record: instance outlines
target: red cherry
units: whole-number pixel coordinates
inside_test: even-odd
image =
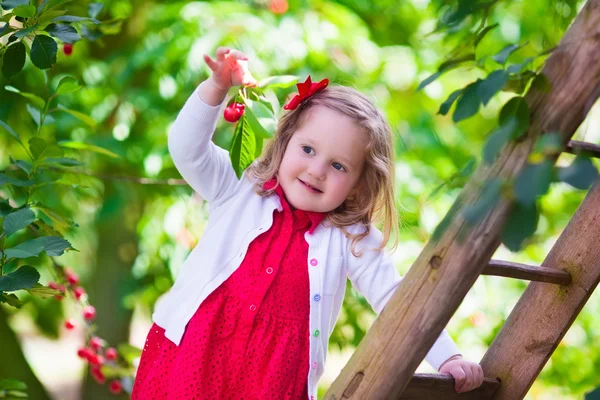
[[[66,56],[70,56],[72,54],[73,50],[73,44],[66,43],[63,47],[63,51]]]
[[[48,283],[48,287],[53,288],[51,289],[57,290],[59,289],[59,285],[55,282],[52,281]]]
[[[109,386],[109,390],[114,394],[120,394],[122,390],[122,386],[119,380],[114,380],[110,382]]]
[[[106,350],[105,355],[106,359],[113,361],[117,359],[118,355],[117,351],[116,349],[111,347]]]
[[[104,374],[102,372],[100,368],[101,367],[95,366],[91,368],[91,374],[96,381],[100,384],[104,384],[106,380],[106,378]]]
[[[87,348],[79,348],[77,352],[78,357],[84,359],[88,360],[91,354],[90,350]]]
[[[82,296],[86,293],[84,289],[81,287],[76,287],[74,290],[74,294],[77,300],[80,300]]]
[[[89,343],[93,350],[94,349],[96,351],[103,347],[103,340],[100,338],[96,336],[95,336],[90,339]]]
[[[96,354],[91,354],[88,359],[89,363],[93,365],[99,366],[104,364],[105,363],[105,359],[103,356]]]
[[[95,318],[96,312],[95,308],[94,307],[90,305],[91,306],[86,306],[83,311],[83,315],[86,320],[89,321],[93,320]]]
[[[66,270],[65,268],[65,274],[69,283],[72,285],[74,285],[78,284],[79,280],[79,279],[78,275],[74,273],[71,269],[67,268]]]
[[[245,105],[242,103],[232,102],[224,111],[224,117],[226,121],[233,123],[238,121],[244,113],[245,109]]]
[[[65,327],[69,330],[71,330],[75,328],[76,324],[74,320],[73,319],[69,319],[65,321]]]

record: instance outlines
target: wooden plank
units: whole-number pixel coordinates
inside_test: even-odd
[[[600,145],[598,145],[586,142],[570,140],[566,147],[566,152],[574,154],[579,154],[586,155],[590,157],[600,158]]]
[[[485,378],[483,384],[478,388],[469,392],[463,393],[457,393],[454,389],[454,380],[450,375],[430,374],[415,374],[410,381],[402,394],[396,400],[481,400],[492,399],[494,395],[500,386],[500,382],[494,379]]]
[[[505,261],[495,260],[491,260],[483,270],[482,275],[490,275],[514,278],[563,285],[568,285],[571,281],[571,277],[568,272],[554,268],[547,268],[539,266],[535,266]]]
[[[482,163],[464,188],[450,211],[455,217],[437,242],[429,241],[386,306],[326,394],[324,399],[387,400],[398,397],[408,383],[417,367],[464,298],[500,243],[501,232],[512,205],[511,200],[503,196],[479,224],[466,230],[462,212],[471,204],[482,195],[484,183],[492,179],[511,181],[522,171],[535,142],[542,132],[558,132],[565,145],[596,100],[600,91],[600,0],[590,0],[584,7],[546,63],[543,72],[552,84],[552,91],[543,94],[532,89],[526,97],[531,113],[531,123],[527,134],[518,142],[509,142],[492,166]]]
[[[495,399],[522,399],[596,287],[600,279],[600,183],[599,180],[586,197],[542,265],[549,268],[560,268],[569,272],[574,280],[569,286],[558,287],[535,282],[530,283],[484,357],[481,363],[486,376],[495,377],[501,380],[502,386]]]

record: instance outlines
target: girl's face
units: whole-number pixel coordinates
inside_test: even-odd
[[[278,179],[288,201],[294,208],[309,211],[326,213],[332,211],[342,204],[356,185],[361,175],[365,161],[365,134],[350,117],[323,106],[317,106],[308,110],[309,114],[300,128],[294,133],[287,146],[278,173]]]

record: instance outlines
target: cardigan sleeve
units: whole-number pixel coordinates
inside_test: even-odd
[[[400,275],[385,250],[377,250],[381,242],[382,236],[381,232],[372,225],[370,233],[358,243],[357,250],[362,252],[361,257],[355,257],[348,247],[348,276],[356,290],[364,296],[377,314],[380,314],[402,280]],[[444,329],[425,357],[426,361],[437,371],[444,362],[452,356],[460,353],[458,348],[445,329]]]
[[[232,190],[238,180],[230,161],[228,152],[212,143],[211,139],[216,127],[217,121],[224,102],[217,106],[209,106],[201,100],[197,89],[205,83],[203,81],[187,100],[170,129],[168,137],[168,147],[175,166],[185,180],[201,197],[214,206],[221,200],[227,197],[228,192]]]

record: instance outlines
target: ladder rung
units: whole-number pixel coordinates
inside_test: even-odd
[[[600,145],[598,145],[586,142],[570,140],[568,143],[565,150],[566,152],[574,154],[582,154],[592,156],[590,157],[600,158]]]
[[[481,400],[492,399],[495,393],[500,388],[500,383],[496,379],[486,378],[481,386],[469,392],[463,393],[456,393],[454,389],[454,380],[450,375],[430,374],[414,374],[414,375],[403,392],[396,400],[421,400],[425,399],[430,400]]]
[[[557,269],[538,266],[534,266],[506,261],[491,260],[482,273],[484,275],[490,275],[508,277],[527,280],[565,285],[571,284],[571,275],[565,271]]]

